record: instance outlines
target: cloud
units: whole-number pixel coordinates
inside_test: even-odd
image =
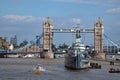
[[[14,15],[5,15],[0,17],[4,19],[2,20],[9,20],[9,22],[34,22],[38,20],[43,20],[41,18],[37,17],[30,16],[26,16]]]
[[[29,16],[13,15],[2,15],[4,16],[0,16],[0,34],[1,34],[0,36],[5,36],[9,38],[9,40],[11,36],[17,35],[20,41],[20,42],[25,39],[31,40],[38,34],[39,36],[42,32],[41,33],[42,27],[43,18],[39,17]]]
[[[80,19],[76,18],[71,18],[69,21],[76,24],[80,24]]]
[[[59,2],[72,3],[83,4],[87,4],[100,5],[107,5],[111,6],[116,5],[120,5],[120,0],[51,0],[54,1]]]
[[[118,14],[119,16],[120,12],[120,7],[116,8],[110,9],[105,12],[108,14],[114,14],[114,15]]]
[[[94,4],[99,3],[94,0],[52,0],[55,1],[68,3],[74,3],[87,4]]]
[[[43,21],[43,18],[31,16],[27,16],[13,15],[2,15],[4,16],[0,16],[0,26],[1,30],[4,29],[2,30],[9,31],[7,30],[12,31],[22,31],[20,30],[26,31],[22,29],[27,28],[29,29],[31,26],[31,28],[35,27],[33,28],[40,26],[40,25]]]
[[[111,5],[120,5],[120,0],[108,0],[107,3]]]

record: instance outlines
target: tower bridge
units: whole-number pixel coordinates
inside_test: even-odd
[[[117,50],[119,53],[120,46],[111,39],[105,34],[104,33],[104,22],[99,19],[101,18],[98,18],[98,21],[94,23],[94,28],[92,29],[81,29],[79,24],[77,27],[76,27],[72,29],[56,29],[55,30],[54,25],[50,18],[48,18],[44,21],[43,26],[43,31],[41,35],[36,36],[34,40],[30,41],[27,45],[24,46],[13,50],[8,53],[14,54],[15,53],[25,54],[30,52],[34,52],[31,54],[37,53],[35,52],[39,53],[39,51],[41,55],[39,55],[43,58],[53,58],[54,56],[54,54],[52,50],[53,38],[54,34],[57,33],[76,33],[76,31],[79,27],[80,33],[83,33],[94,34],[94,50],[96,53],[96,57],[104,59],[105,58],[105,54],[103,51],[104,47],[103,49],[104,45],[104,38],[108,41],[106,42],[107,46],[107,49],[104,50],[108,52],[105,52],[107,53],[111,52],[111,46],[112,48],[113,46],[116,52],[116,48],[119,50]],[[40,48],[41,46],[41,39],[43,39],[43,43],[42,48]],[[112,46],[109,45],[112,44]],[[1,50],[0,52],[2,52]],[[113,52],[115,51],[112,51]],[[113,50],[113,48],[112,49]]]
[[[43,23],[43,50],[44,50],[42,54],[41,53],[41,57],[46,58],[53,58],[54,55],[52,51],[53,38],[53,34],[56,33],[75,33],[76,31],[76,29],[54,29],[54,25],[50,18],[48,16],[47,20]],[[83,33],[93,33],[94,35],[94,47],[97,54],[97,57],[104,59],[105,59],[105,54],[103,52],[103,47],[104,43],[103,45],[104,39],[104,22],[102,21],[100,21],[100,17],[96,23],[95,21],[94,28],[95,29],[81,29],[79,25],[78,26],[77,28],[80,28],[80,32]]]

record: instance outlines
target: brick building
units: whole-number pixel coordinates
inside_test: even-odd
[[[5,49],[9,49],[9,44],[5,38],[0,37],[0,48]]]

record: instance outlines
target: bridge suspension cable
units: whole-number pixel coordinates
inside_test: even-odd
[[[105,34],[104,33],[104,37],[111,43],[115,46],[119,48],[120,48],[120,46],[111,39]]]
[[[111,39],[105,34],[104,35],[104,36],[107,40],[107,49],[107,53],[115,53],[119,52],[119,50],[120,46]],[[109,41],[112,45],[111,47],[110,44],[108,44]]]
[[[41,38],[43,37],[43,32],[42,34],[38,36],[37,35],[35,39],[31,41],[27,44],[24,46],[13,50],[12,52],[18,52],[26,49],[34,45],[38,46],[39,48],[41,46],[40,43]]]

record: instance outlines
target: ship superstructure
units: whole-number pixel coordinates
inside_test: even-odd
[[[76,31],[75,43],[74,44],[71,49],[68,50],[68,52],[65,57],[65,67],[75,69],[79,69],[86,68],[90,67],[90,61],[89,60],[90,56],[88,54],[88,50],[87,52],[86,47],[81,41],[80,28],[79,25]]]

